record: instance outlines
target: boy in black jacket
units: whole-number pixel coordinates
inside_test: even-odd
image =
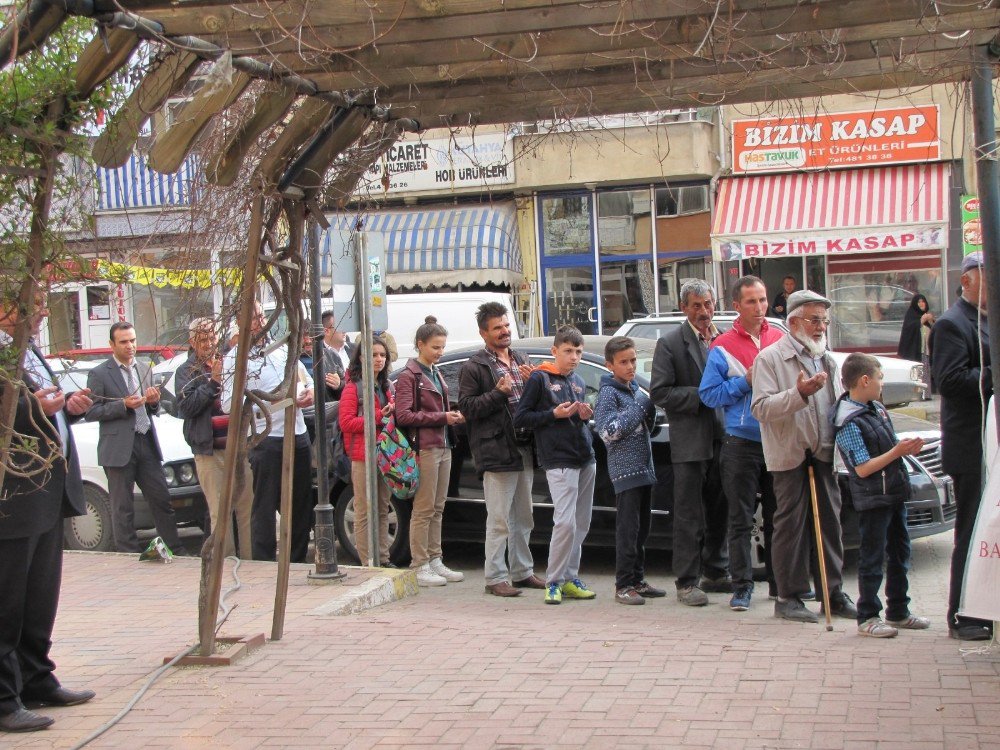
[[[533,430],[536,451],[541,467],[545,469],[553,504],[553,527],[549,551],[545,603],[560,604],[563,598],[592,599],[597,595],[578,578],[582,546],[590,527],[596,471],[596,465],[587,422],[593,415],[593,409],[585,400],[585,383],[574,372],[582,356],[584,340],[579,331],[571,326],[561,326],[557,331],[552,349],[554,361],[541,364],[526,382],[514,416],[514,427]]]
[[[920,438],[897,439],[887,411],[880,401],[883,375],[877,359],[868,354],[854,353],[847,357],[841,371],[845,392],[833,407],[831,417],[836,429],[836,444],[847,466],[853,503],[858,513],[861,542],[859,556],[858,633],[864,636],[886,638],[897,636],[898,629],[925,629],[929,627],[928,619],[910,615],[907,577],[910,555],[910,542],[906,524],[905,502],[909,496],[909,477],[902,456],[918,454],[924,444]],[[878,596],[883,577],[883,562],[886,570],[886,622],[880,618],[882,606]]]

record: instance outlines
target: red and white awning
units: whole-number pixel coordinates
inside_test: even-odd
[[[948,242],[949,166],[943,162],[826,172],[801,172],[723,179],[720,185],[712,233],[713,256],[717,260],[733,260],[743,257],[769,257],[943,249]]]

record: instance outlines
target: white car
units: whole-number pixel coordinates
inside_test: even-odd
[[[88,515],[64,519],[64,545],[66,549],[90,551],[115,551],[110,498],[104,469],[98,465],[97,454],[99,423],[80,420],[71,426],[80,462]],[[207,526],[208,514],[204,496],[199,485],[192,453],[182,434],[182,420],[163,414],[153,417],[164,460],[163,470],[169,489],[177,524],[195,524],[204,530]],[[134,524],[138,531],[154,528],[154,523],[148,506],[140,491],[136,488],[134,510]]]
[[[883,403],[888,407],[892,408],[926,399],[926,385],[924,379],[924,369],[921,363],[888,356],[877,356],[884,376],[883,385]],[[655,339],[662,337],[686,320],[683,313],[675,312],[627,320],[615,333],[615,335]],[[729,330],[738,315],[732,311],[717,311],[712,321],[720,331]],[[784,320],[768,318],[768,323],[787,333],[788,327]],[[844,352],[830,352],[838,366],[842,365],[848,354]]]

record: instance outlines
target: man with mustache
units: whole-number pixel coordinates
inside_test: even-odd
[[[713,342],[699,390],[700,397],[708,407],[724,409],[726,433],[721,452],[722,485],[728,504],[730,569],[733,591],[729,607],[734,611],[748,611],[754,587],[751,542],[758,492],[761,497],[765,543],[765,561],[769,583],[773,587],[770,550],[775,501],[771,477],[766,469],[762,444],[760,425],[750,412],[752,396],[752,373],[755,361],[761,351],[780,340],[784,334],[766,321],[768,303],[766,286],[759,277],[748,275],[737,280],[732,293],[733,306],[739,315],[732,328]]]
[[[778,597],[775,603],[775,617],[809,623],[819,622],[815,613],[805,607],[801,596],[812,588],[809,581],[812,523],[807,454],[811,454],[815,474],[822,539],[830,594],[831,614],[852,619],[858,615],[852,601],[842,590],[843,546],[840,521],[841,499],[833,462],[835,429],[828,416],[842,389],[835,363],[828,353],[826,336],[831,301],[813,291],[802,290],[789,295],[787,303],[790,334],[760,353],[753,365],[751,413],[760,423],[765,463],[772,476],[776,500],[771,556]],[[817,574],[816,591],[821,591],[821,583]]]
[[[657,342],[652,365],[651,398],[667,413],[671,434],[671,456],[674,473],[674,505],[672,567],[675,574],[678,601],[688,606],[705,606],[708,602],[706,591],[729,591],[731,586],[729,575],[726,524],[727,512],[719,468],[721,441],[724,433],[722,411],[703,404],[698,393],[711,342],[719,334],[713,323],[715,296],[711,286],[700,280],[691,280],[682,285],[680,292],[681,308],[688,319]]]

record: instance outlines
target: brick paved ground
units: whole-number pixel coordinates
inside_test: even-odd
[[[914,542],[914,609],[934,617],[934,629],[883,641],[857,637],[850,621],[835,620],[835,631],[773,620],[770,602],[757,600],[749,613],[730,613],[721,594],[703,609],[684,608],[671,598],[628,609],[611,601],[611,575],[605,570],[590,581],[600,591],[598,600],[544,607],[540,592],[511,601],[483,596],[480,576],[358,615],[327,618],[310,613],[342,590],[308,586],[301,571],[294,573],[284,641],[270,644],[233,668],[180,668],[166,674],[119,725],[91,745],[96,748],[414,747],[453,748],[661,748],[665,747],[834,748],[996,748],[1000,742],[1000,653],[964,655],[942,627],[949,535]],[[50,711],[58,719],[54,729],[34,735],[0,737],[0,747],[67,748],[116,713],[161,660],[193,642],[197,561],[147,567],[116,555],[69,555],[54,651],[64,683],[95,688],[100,696],[85,706]],[[269,632],[274,567],[262,562],[243,565],[244,588],[231,598],[238,606],[222,634]],[[654,580],[673,587],[664,574]]]

